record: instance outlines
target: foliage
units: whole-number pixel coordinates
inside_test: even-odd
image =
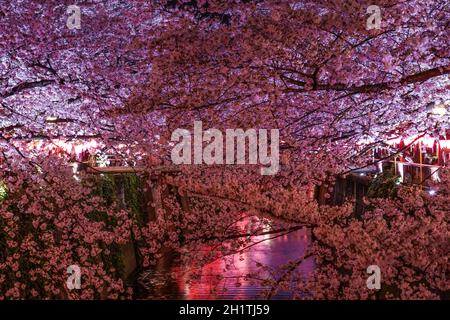
[[[49,166],[53,169],[44,175],[34,172],[32,177],[26,178],[17,166],[12,170],[4,168],[1,178],[8,181],[8,198],[0,203],[0,225],[2,229],[0,241],[0,291],[2,299],[35,298],[106,298],[128,297],[129,293],[123,284],[120,260],[120,247],[129,241],[132,223],[126,212],[116,207],[114,203],[107,205],[102,198],[92,196],[91,190],[77,182],[69,173],[71,169],[54,170],[54,165],[63,165],[56,159],[48,159],[40,165],[44,167]],[[67,269],[71,265],[78,265],[82,271],[82,290],[69,290],[66,285]]]
[[[397,190],[400,176],[394,174],[394,170],[390,169],[379,174],[377,176],[372,182],[367,192],[367,196],[370,198],[395,198],[397,195]]]
[[[449,179],[443,179],[441,195],[430,200],[418,190],[392,189],[392,178],[381,176],[370,191],[372,211],[362,219],[354,220],[349,204],[338,207],[318,206],[312,195],[315,186],[328,183],[330,177],[348,172],[349,168],[362,167],[372,160],[369,150],[392,136],[427,134],[438,136],[449,126],[448,116],[432,117],[425,108],[430,103],[449,100],[448,13],[445,1],[380,1],[382,20],[381,29],[366,30],[368,1],[287,0],[283,1],[98,1],[82,6],[81,29],[68,29],[65,1],[0,1],[0,79],[0,177],[9,193],[0,203],[0,298],[129,298],[117,264],[117,249],[133,237],[141,243],[144,265],[156,264],[166,251],[179,253],[184,264],[202,265],[251,246],[249,235],[264,232],[266,226],[277,229],[276,223],[246,225],[245,232],[234,226],[248,214],[283,220],[281,229],[306,225],[313,233],[313,252],[320,266],[308,283],[299,283],[298,292],[314,298],[441,298],[446,288],[444,258],[447,220]],[[231,128],[280,129],[282,170],[275,177],[262,177],[255,166],[180,166],[178,175],[162,175],[159,182],[125,178],[125,206],[117,196],[115,178],[102,177],[98,186],[82,184],[93,178],[87,174],[78,182],[67,165],[67,155],[57,159],[48,155],[48,148],[63,140],[96,139],[100,148],[114,151],[115,155],[153,172],[156,164],[167,164],[172,145],[170,139],[174,128],[191,128],[195,120],[202,120],[205,128],[225,130]],[[379,263],[387,285],[380,294],[366,291],[364,270],[371,263]],[[147,223],[139,195],[147,187],[165,196],[159,203],[154,199],[155,218]],[[68,291],[65,286],[66,270],[70,264],[79,264],[83,270],[83,290]],[[43,142],[41,149],[30,148],[30,140]],[[183,205],[180,194],[192,200],[188,209]],[[205,243],[214,249],[209,253],[200,250]],[[284,281],[267,279],[275,288]],[[295,261],[287,270],[295,270]]]
[[[6,199],[7,195],[7,190],[4,183],[2,182],[0,182],[0,201],[1,201],[5,199]]]

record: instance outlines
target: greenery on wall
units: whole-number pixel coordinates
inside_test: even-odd
[[[127,209],[130,214],[132,219],[141,227],[145,222],[145,205],[143,189],[143,179],[135,174],[126,174],[120,175],[106,174],[102,174],[96,177],[95,186],[93,194],[103,197],[109,206],[114,205]],[[113,266],[122,277],[124,273],[124,268],[121,248],[116,245],[112,245],[109,249],[112,254],[110,259],[105,261],[102,256],[103,262],[109,266]],[[103,217],[98,216],[96,217],[91,217],[97,220],[103,220]]]
[[[398,184],[400,177],[394,173],[394,168],[383,171],[380,175],[379,173],[376,178],[374,178],[371,184],[368,189],[367,196],[369,198],[394,198],[397,196]]]
[[[6,199],[7,195],[7,189],[4,183],[0,181],[0,201],[1,201],[5,199]]]
[[[106,201],[107,205],[112,205],[115,203],[122,205],[129,211],[133,218],[141,225],[144,223],[145,217],[145,212],[144,205],[145,205],[143,189],[144,189],[142,178],[135,174],[111,175],[113,174],[102,174],[97,177],[94,194],[102,196]],[[123,197],[124,203],[122,203],[118,196],[123,188]]]

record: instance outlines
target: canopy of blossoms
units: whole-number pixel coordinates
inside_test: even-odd
[[[450,176],[444,165],[449,163],[450,67],[448,46],[450,13],[446,1],[375,0],[382,13],[380,28],[367,29],[369,1],[284,0],[110,1],[37,1],[27,0],[0,2],[0,202],[0,299],[41,298],[131,298],[133,294],[117,267],[117,250],[132,239],[140,244],[138,253],[144,267],[155,265],[167,250],[178,254],[183,261],[200,266],[253,246],[250,236],[267,232],[282,235],[307,226],[314,243],[306,254],[280,268],[276,276],[262,279],[270,288],[264,296],[270,299],[276,292],[294,281],[298,298],[365,299],[448,298],[448,215],[450,211]],[[141,223],[129,206],[98,191],[99,176],[86,169],[74,173],[73,162],[97,168],[98,162],[89,162],[89,155],[115,156],[117,166],[140,167],[144,190],[158,187],[150,177],[160,166],[173,167],[170,157],[172,132],[178,128],[192,129],[195,121],[202,121],[204,128],[279,129],[280,139],[280,170],[275,176],[261,176],[258,167],[247,165],[178,165],[177,174],[164,176],[164,184],[191,200],[187,210],[173,192],[166,195],[155,219]],[[313,193],[321,186],[329,199],[335,179],[362,168],[375,167],[380,160],[406,162],[417,142],[439,155],[432,164],[441,167],[438,180],[428,182],[438,193],[430,196],[421,186],[397,185],[394,190],[365,198],[366,214],[356,216],[352,201],[340,205],[319,203]],[[368,290],[365,283],[368,265],[379,265],[384,281],[381,290]],[[66,285],[67,266],[80,265],[83,271],[82,290],[69,290]],[[309,257],[314,257],[317,267],[307,279],[296,276],[296,269]],[[70,29],[71,5],[80,7],[79,26]],[[375,159],[377,148],[395,149]],[[233,226],[242,221],[249,221],[244,230]],[[199,250],[206,244],[215,250]],[[440,142],[438,154],[434,142]],[[265,217],[253,221],[247,217]]]

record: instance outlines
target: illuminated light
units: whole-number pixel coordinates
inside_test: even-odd
[[[398,162],[398,171],[400,175],[400,182],[403,183],[404,181],[404,164],[400,162],[399,164]]]
[[[405,144],[406,145],[410,145],[410,148],[414,148],[416,144],[420,143],[425,147],[430,149],[434,147],[436,142],[436,137],[432,137],[428,136],[420,138],[419,139],[417,135],[415,136],[408,137],[403,140]],[[438,140],[440,150],[450,150],[450,140]],[[395,139],[391,139],[386,141],[386,144],[392,147],[400,142],[399,138]],[[406,156],[405,155],[405,160],[409,162],[415,162],[410,158]]]
[[[440,100],[433,103],[428,104],[427,106],[427,110],[429,114],[436,116],[445,116],[448,112],[448,101]]]
[[[58,118],[54,116],[50,116],[46,118],[46,121],[49,122],[54,122],[58,120]]]
[[[378,168],[380,173],[383,173],[383,163],[381,162],[378,163]]]
[[[431,177],[433,181],[437,182],[441,182],[441,180],[439,176],[439,167],[434,166],[432,167],[431,168]]]
[[[443,116],[447,114],[447,109],[445,105],[441,104],[437,105],[435,105],[432,110],[432,114],[440,116]]]
[[[442,140],[441,139],[440,144],[441,149],[450,149],[450,140]]]
[[[432,196],[436,195],[437,191],[436,193],[436,190],[429,190],[428,193]]]
[[[375,142],[375,139],[372,137],[367,136],[367,137],[362,138],[356,143],[359,144],[363,145],[373,143]],[[285,142],[283,141],[282,141],[283,143]]]
[[[110,162],[107,155],[102,153],[101,153],[97,155],[97,163],[99,167],[106,167],[110,165]]]
[[[435,138],[429,137],[424,137],[419,140],[422,142],[424,149],[425,147],[429,148],[432,148],[435,142]]]
[[[77,175],[78,170],[79,168],[79,164],[77,163],[73,163],[72,166],[73,177],[76,181],[80,181],[80,179]]]
[[[399,144],[401,140],[401,138],[397,138],[393,139],[390,139],[385,142],[389,145]]]
[[[73,151],[78,154],[85,150],[93,151],[93,150],[97,149],[98,143],[96,140],[80,141],[79,140],[75,141],[67,142],[60,139],[53,139],[51,143],[44,146],[42,143],[37,143],[33,142],[27,145],[29,150],[36,149],[44,148],[44,150],[50,150],[56,147],[62,149],[65,153],[69,154]]]

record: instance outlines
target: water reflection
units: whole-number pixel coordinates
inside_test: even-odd
[[[311,241],[307,230],[301,229],[279,237],[269,234],[252,238],[254,242],[262,241],[253,246],[247,251],[229,256],[225,259],[219,259],[203,267],[199,278],[188,281],[191,266],[182,266],[174,262],[165,262],[154,270],[146,270],[140,280],[140,297],[146,299],[236,299],[261,299],[263,294],[268,288],[259,281],[245,276],[249,274],[257,274],[259,278],[263,278],[278,267],[302,256]],[[298,267],[297,272],[304,276],[314,269],[314,259],[308,259]],[[292,290],[285,290],[276,294],[272,299],[292,299]],[[267,266],[266,271],[261,271],[261,266]]]

